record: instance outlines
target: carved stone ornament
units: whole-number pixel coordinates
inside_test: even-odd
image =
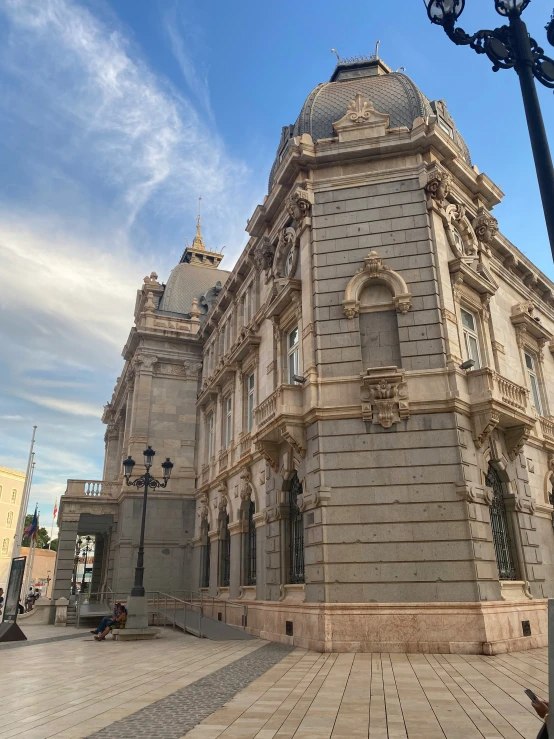
[[[490,411],[483,411],[472,416],[473,430],[473,434],[475,445],[478,449],[482,447],[489,438],[492,432],[500,422],[500,418],[497,413]]]
[[[506,429],[504,434],[506,446],[510,460],[514,461],[520,453],[528,440],[532,429],[532,425],[523,424]]]
[[[429,170],[427,183],[425,186],[425,191],[430,195],[432,199],[442,203],[449,194],[452,180],[451,175],[445,170],[435,164]]]
[[[198,510],[197,515],[203,520],[207,519],[209,515],[209,501],[207,495],[204,494],[199,498],[198,503]]]
[[[271,469],[276,473],[278,472],[279,464],[279,447],[277,443],[264,440],[256,441],[256,451],[259,452],[268,464]]]
[[[498,220],[488,213],[485,208],[481,206],[478,211],[476,216],[472,224],[473,229],[479,242],[489,244],[498,232]]]
[[[321,487],[314,490],[304,492],[302,495],[298,496],[298,507],[303,512],[308,511],[321,506],[327,506],[331,498],[331,487]]]
[[[148,371],[152,371],[154,364],[158,363],[158,359],[155,355],[137,354],[134,359],[134,366],[136,369],[140,369]]]
[[[287,424],[281,428],[281,436],[292,448],[295,451],[299,454],[301,458],[305,458],[306,452],[306,436],[304,427],[295,425]]]
[[[462,204],[449,204],[444,209],[442,213],[444,226],[449,244],[454,254],[458,257],[476,255],[478,251],[478,242],[472,225],[467,216],[465,208]]]
[[[338,121],[333,124],[334,131],[338,136],[340,142],[357,141],[363,138],[372,138],[384,136],[390,125],[390,116],[376,110],[372,101],[363,97],[361,93],[357,93],[354,99],[349,102],[347,108],[345,115]]]
[[[240,472],[239,476],[241,481],[240,488],[240,495],[241,501],[252,500],[254,492],[252,482],[252,476],[249,467],[244,467]]]
[[[310,193],[307,188],[305,183],[299,183],[297,187],[285,200],[285,207],[292,218],[299,223],[302,223],[305,218],[310,216],[312,204],[310,197]]]
[[[282,278],[286,277],[285,270],[288,255],[290,250],[298,248],[297,241],[297,233],[295,229],[289,226],[281,230],[276,249],[273,264],[273,276],[277,278]]]
[[[268,237],[263,236],[254,250],[254,260],[257,267],[262,271],[267,272],[271,270],[273,264],[275,252],[275,246],[270,241]]]
[[[392,366],[390,367],[369,368],[365,374],[361,376],[362,414],[363,420],[389,428],[395,423],[408,418],[410,414],[407,384],[405,380],[405,371]]]
[[[402,276],[384,264],[382,259],[377,252],[372,251],[364,261],[364,266],[354,276],[347,285],[343,302],[344,313],[351,320],[359,314],[360,306],[359,298],[364,287],[373,281],[386,284],[393,295],[393,304],[398,312],[405,314],[410,310],[412,303],[412,297]]]

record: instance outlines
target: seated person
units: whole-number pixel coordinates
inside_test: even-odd
[[[95,636],[95,640],[100,641],[104,640],[105,638],[110,632],[112,628],[124,628],[127,618],[127,611],[124,605],[119,605],[119,613],[116,619],[113,619],[110,624],[108,624],[100,634]]]
[[[117,602],[114,606],[113,617],[104,617],[101,621],[99,625],[96,629],[91,631],[91,633],[96,635],[101,633],[116,620],[120,613],[121,603]]]

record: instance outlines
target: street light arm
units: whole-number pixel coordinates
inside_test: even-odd
[[[471,35],[467,33],[460,27],[456,27],[454,19],[450,18],[445,20],[443,27],[449,38],[457,45],[471,47],[477,54],[485,54],[493,64],[493,71],[496,72],[500,69],[511,69],[516,67],[520,60],[512,29],[508,26],[502,26],[493,30],[482,30]],[[554,89],[554,60],[544,54],[544,49],[539,46],[536,40],[529,36],[532,58],[532,72],[536,79],[548,88]]]
[[[149,475],[148,487],[152,489],[159,488],[167,488],[167,481],[161,482]],[[135,487],[139,489],[145,487],[146,483],[146,475],[144,475],[133,481],[128,481],[126,485]]]

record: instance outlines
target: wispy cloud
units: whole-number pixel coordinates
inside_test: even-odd
[[[30,402],[61,413],[69,414],[79,416],[91,416],[100,420],[102,413],[102,408],[82,402],[31,394],[20,393],[18,396]]]
[[[247,167],[227,153],[210,116],[209,90],[191,51],[180,17],[171,34],[164,15],[172,49],[190,88],[184,94],[154,72],[126,28],[101,4],[86,4],[77,0],[0,0],[0,155],[10,184],[0,208],[0,262],[4,278],[0,299],[0,342],[11,349],[0,358],[0,439],[9,465],[25,467],[32,423],[38,423],[35,489],[49,500],[65,488],[65,478],[101,475],[103,427],[98,419],[122,364],[120,353],[131,325],[136,290],[153,268],[165,279],[181,252],[187,215],[191,226],[198,195],[203,195],[207,241],[217,247],[227,243],[227,264],[245,242],[244,223],[264,185],[255,182]]]

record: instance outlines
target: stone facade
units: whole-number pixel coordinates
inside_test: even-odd
[[[155,492],[147,524],[151,578],[175,590],[187,588],[248,605],[248,630],[263,637],[321,650],[496,652],[542,645],[546,639],[546,600],[554,592],[554,540],[551,499],[554,471],[554,286],[500,231],[491,211],[503,196],[497,185],[477,170],[443,103],[431,103],[414,88],[401,108],[383,93],[408,80],[378,61],[339,64],[329,85],[315,88],[294,127],[285,128],[267,196],[246,225],[250,238],[231,273],[222,282],[203,316],[193,301],[190,316],[168,317],[160,308],[163,285],[144,284],[137,305],[136,326],[124,351],[126,365],[104,419],[108,423],[105,480],[118,480],[108,572],[125,571],[117,582],[130,586],[141,502],[121,482],[119,466],[128,452],[138,461],[147,442],[176,463],[170,491]],[[343,106],[332,122],[333,137],[316,138],[316,123],[323,132],[335,105]],[[171,551],[165,560],[156,553],[163,546]],[[325,94],[333,104],[316,106]],[[412,109],[410,125],[400,124]]]
[[[6,590],[9,578],[14,538],[19,517],[25,479],[25,473],[0,466],[0,586]]]

